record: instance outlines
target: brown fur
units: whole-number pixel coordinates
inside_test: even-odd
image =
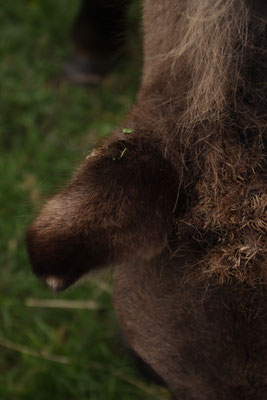
[[[266,85],[267,63],[267,15],[258,13],[262,3],[253,10],[249,0],[186,0],[144,0],[144,61],[143,78],[137,104],[123,125],[134,130],[129,134],[117,133],[87,159],[69,184],[46,204],[28,232],[28,248],[34,271],[40,278],[59,277],[63,283],[61,290],[95,267],[115,265],[115,282],[114,303],[120,324],[130,346],[165,382],[175,397],[185,400],[264,400],[267,396],[267,345],[266,294],[267,272],[266,258],[267,226],[266,157],[267,101]]]

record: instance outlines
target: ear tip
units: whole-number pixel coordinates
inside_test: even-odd
[[[99,265],[99,259],[102,254],[98,255],[95,248],[89,245],[90,238],[82,238],[78,235],[70,231],[62,231],[53,226],[43,230],[43,226],[38,226],[38,220],[28,228],[26,235],[26,242],[29,260],[33,273],[55,291],[63,290],[77,280],[91,269]]]

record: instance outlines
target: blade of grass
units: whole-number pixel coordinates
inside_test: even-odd
[[[9,340],[4,338],[0,338],[0,346],[4,347],[4,348],[18,352],[24,354],[35,357],[63,364],[68,364],[70,363],[68,358],[64,356],[53,355],[48,353],[44,351],[39,352],[35,350],[19,344],[12,342]]]
[[[71,309],[79,309],[94,310],[98,310],[102,307],[96,302],[92,300],[88,301],[79,301],[56,299],[38,299],[30,298],[26,300],[25,305],[28,307],[52,308]]]

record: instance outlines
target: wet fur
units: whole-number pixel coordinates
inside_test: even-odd
[[[68,185],[46,204],[29,229],[27,238],[30,258],[35,273],[43,279],[51,275],[61,277],[67,286],[94,268],[114,265],[114,304],[121,327],[131,347],[165,382],[175,397],[185,400],[264,400],[267,396],[266,244],[267,218],[266,164],[267,92],[266,80],[267,66],[267,33],[264,3],[239,0],[183,0],[145,0],[144,5],[144,59],[143,78],[136,105],[124,123],[133,133],[124,134],[119,130],[86,160]]]

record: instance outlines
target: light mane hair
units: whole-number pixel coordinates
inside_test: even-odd
[[[254,17],[244,0],[188,0],[182,5],[183,9],[177,28],[179,30],[178,41],[167,56],[172,58],[172,71],[181,70],[179,80],[187,79],[183,77],[188,70],[188,80],[186,88],[183,113],[179,117],[179,127],[186,127],[187,131],[200,124],[207,123],[221,126],[231,111],[237,112],[237,97],[240,90],[246,91],[246,78],[243,68],[245,60],[249,55],[259,51],[256,47],[255,38],[261,34],[266,29],[266,22]],[[266,48],[260,50],[266,52]]]
[[[210,233],[219,238],[213,250],[209,250],[203,260],[204,277],[215,274],[221,283],[234,278],[240,281],[252,284],[267,280],[266,259],[266,216],[267,204],[266,189],[263,185],[264,165],[264,156],[266,149],[267,111],[267,84],[266,80],[267,60],[267,21],[255,15],[244,0],[189,0],[182,5],[183,9],[179,22],[177,42],[167,56],[172,59],[172,72],[180,88],[176,102],[182,106],[176,117],[176,129],[172,134],[172,143],[179,142],[180,150],[177,158],[180,165],[180,176],[185,188],[190,186],[189,193],[193,193],[191,210],[177,224],[182,239],[187,234],[189,238],[197,231]],[[201,233],[199,241],[203,240]]]

